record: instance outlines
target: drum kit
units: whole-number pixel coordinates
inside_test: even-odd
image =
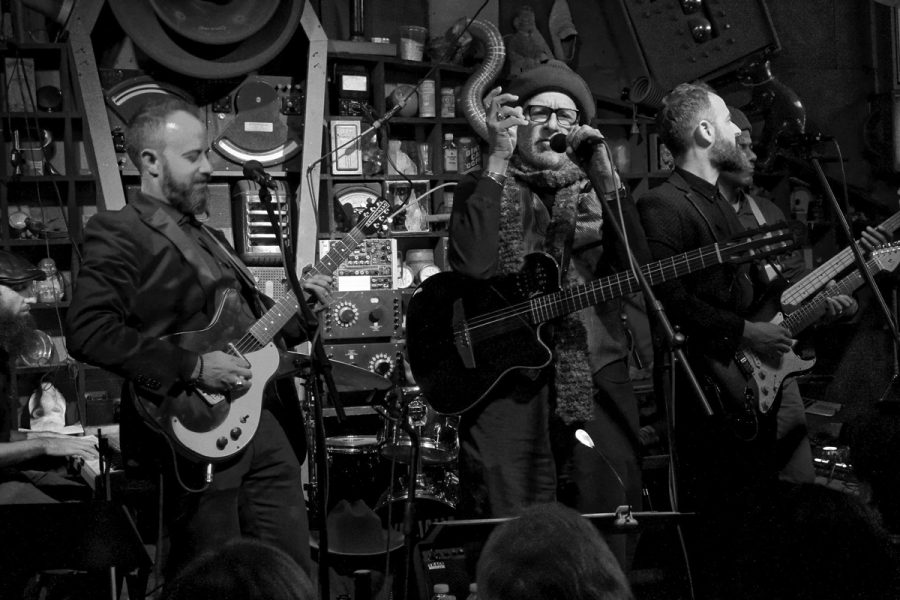
[[[332,360],[334,376],[340,391],[384,389],[388,387],[378,431],[325,436],[328,470],[328,510],[341,500],[362,500],[384,519],[398,524],[404,517],[403,505],[408,500],[410,487],[409,472],[415,473],[413,486],[417,520],[433,520],[452,516],[459,501],[459,484],[456,465],[459,453],[458,416],[438,414],[416,386],[391,386],[389,381],[366,370]],[[310,474],[311,483],[314,488],[321,478]],[[418,439],[418,452],[414,453],[413,439]],[[415,465],[411,464],[415,453],[419,458]]]

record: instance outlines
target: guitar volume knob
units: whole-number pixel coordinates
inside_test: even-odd
[[[224,450],[228,443],[228,441],[226,437],[222,436],[217,439],[216,443],[216,447],[220,450]]]
[[[242,434],[242,430],[238,427],[233,427],[230,432],[230,436],[232,440],[237,441],[240,437]]]

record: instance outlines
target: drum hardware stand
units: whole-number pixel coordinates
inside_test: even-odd
[[[325,351],[318,327],[318,319],[306,301],[296,273],[296,267],[293,255],[287,251],[281,227],[281,222],[274,210],[270,192],[266,181],[259,181],[259,199],[265,209],[276,236],[283,259],[285,270],[290,287],[299,305],[301,326],[305,329],[311,346],[310,359],[311,385],[308,384],[307,391],[311,393],[314,412],[315,434],[314,462],[319,473],[327,473],[327,457],[325,453],[326,444],[322,406],[321,378],[325,381],[339,423],[343,423],[346,417],[332,373],[330,361]],[[318,572],[320,592],[320,597],[326,600],[330,598],[330,590],[328,556],[329,548],[326,516],[327,508],[327,491],[328,483],[325,481],[316,483],[315,489],[318,508],[319,536]]]
[[[412,600],[415,596],[416,592],[413,581],[414,556],[417,539],[415,534],[416,528],[415,506],[417,482],[421,469],[420,460],[420,439],[414,427],[410,424],[405,409],[399,414],[391,414],[383,407],[376,405],[375,409],[383,418],[395,421],[400,428],[409,435],[410,443],[410,459],[407,497],[404,510],[403,532],[406,552],[403,582],[403,592],[400,600]],[[388,496],[390,496],[393,482],[388,486]]]

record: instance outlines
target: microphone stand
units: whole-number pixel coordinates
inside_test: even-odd
[[[626,241],[627,238],[604,195],[604,187],[602,179],[590,166],[590,160],[582,165],[596,193],[605,215],[609,215],[609,222],[625,249],[634,275],[644,296],[648,314],[652,314],[662,329],[672,363],[673,381],[676,364],[681,368],[705,414],[711,417],[714,413],[696,376],[687,360],[683,349],[684,335],[676,331],[669,320],[661,303],[656,297],[650,285]],[[607,154],[611,165],[613,165],[611,154],[605,142],[599,144]],[[673,509],[677,511],[677,492],[672,499]],[[672,385],[671,394],[675,394],[675,386]],[[674,397],[670,403],[674,407]],[[673,411],[669,411],[669,419]],[[618,198],[620,205],[622,199]]]
[[[853,254],[856,265],[877,300],[879,308],[887,324],[896,348],[900,343],[900,333],[880,289],[876,285],[872,275],[867,268],[865,260],[853,235],[845,216],[824,172],[818,157],[810,156],[810,162],[815,170],[820,183],[832,206],[836,219],[849,242],[849,246]],[[880,398],[879,403],[886,402],[891,390],[899,383],[895,365],[895,372]]]
[[[392,413],[380,406],[376,406],[375,410],[386,420],[396,422],[397,426],[408,435],[411,443],[407,498],[404,507],[403,532],[406,552],[403,582],[403,593],[400,600],[414,600],[416,591],[412,576],[414,568],[414,557],[416,542],[415,530],[416,516],[415,506],[416,498],[416,489],[419,477],[420,461],[420,438],[414,427],[410,424],[407,411],[405,407],[399,414]]]
[[[342,423],[346,417],[332,373],[332,365],[325,351],[318,329],[318,320],[307,302],[296,273],[295,261],[292,255],[287,251],[279,220],[276,215],[272,204],[270,191],[265,181],[259,181],[259,198],[267,213],[283,257],[285,270],[290,287],[298,302],[302,316],[301,321],[311,346],[310,361],[310,371],[313,384],[307,388],[313,392],[313,404],[315,414],[311,416],[316,422],[315,458],[317,473],[327,474],[327,459],[324,454],[326,443],[324,427],[318,425],[322,423],[322,398],[320,384],[320,376],[325,382],[330,397],[334,406],[338,422]],[[318,573],[321,598],[330,599],[330,589],[328,555],[327,508],[327,478],[320,477],[316,489],[319,523],[319,552]]]
[[[671,505],[674,512],[679,513],[676,459],[672,450],[676,393],[676,364],[682,371],[707,417],[712,417],[714,412],[693,370],[688,362],[683,349],[685,337],[673,327],[665,312],[663,305],[657,298],[640,266],[633,254],[624,232],[604,195],[602,178],[591,168],[589,159],[582,165],[590,181],[601,204],[604,215],[609,215],[609,220],[628,257],[632,272],[639,284],[647,306],[648,316],[652,314],[663,331],[671,364],[670,387],[669,399],[666,403],[666,416],[670,453],[670,463]],[[606,153],[610,166],[614,169],[611,153],[605,140],[601,140],[602,151]],[[692,581],[691,568],[686,551],[683,552],[688,581]],[[676,529],[683,548],[683,535],[680,524],[676,524]],[[620,206],[620,215],[624,215],[621,199],[616,189],[617,200]],[[693,587],[691,583],[691,597],[693,598]],[[659,378],[654,375],[655,385]]]

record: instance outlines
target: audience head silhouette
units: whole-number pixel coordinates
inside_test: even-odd
[[[577,512],[558,504],[543,504],[526,509],[519,518],[503,524],[492,533],[483,550],[477,568],[478,594],[480,600],[542,600],[552,598],[556,600],[630,600],[632,595],[624,574],[608,546],[594,526]]]
[[[315,600],[316,593],[309,578],[298,564],[283,551],[262,542],[246,538],[229,542],[219,549],[204,554],[196,559],[173,581],[166,588],[161,600]]]

